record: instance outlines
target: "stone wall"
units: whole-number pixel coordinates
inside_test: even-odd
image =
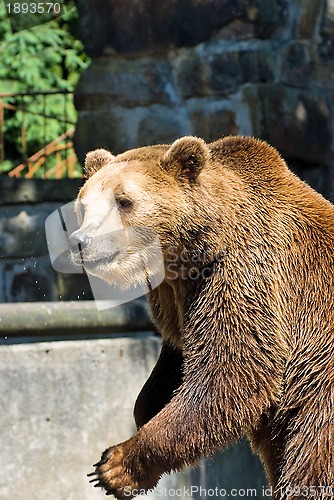
[[[0,180],[0,302],[28,302],[58,300],[68,300],[92,298],[88,280],[84,274],[67,274],[54,272],[50,261],[45,234],[45,220],[50,213],[66,203],[73,201],[83,181],[79,179],[65,180],[16,179],[2,176]]]
[[[328,197],[334,199],[333,164],[334,148],[333,133],[334,87],[334,0],[181,0],[163,0],[159,2],[152,0],[78,0],[80,32],[88,54],[93,58],[91,66],[84,72],[77,87],[75,99],[79,114],[75,143],[78,154],[82,161],[86,151],[98,147],[106,147],[117,153],[126,149],[147,144],[172,141],[181,135],[194,134],[211,141],[228,134],[246,134],[264,138],[277,147],[297,173]]]

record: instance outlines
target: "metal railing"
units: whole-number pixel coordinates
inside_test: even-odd
[[[72,138],[74,134],[74,128],[75,122],[69,118],[68,113],[69,96],[72,100],[73,93],[66,90],[51,90],[49,91],[35,91],[23,93],[0,93],[0,165],[6,158],[6,151],[5,122],[6,116],[5,112],[14,113],[20,111],[22,116],[20,138],[20,143],[22,160],[20,164],[11,169],[8,173],[9,176],[30,178],[35,177],[50,178],[77,177],[81,176],[77,167],[78,163],[73,146]],[[42,132],[43,137],[40,149],[32,154],[29,150],[27,142],[27,130],[26,117],[28,114],[41,117],[42,121]],[[47,107],[47,100],[50,96],[60,95],[64,96],[62,112],[57,115],[48,112]],[[56,120],[62,127],[63,133],[56,137],[49,143],[47,139],[47,134],[48,124],[50,120]],[[34,102],[38,97],[42,99],[41,107],[41,111],[36,111],[33,106]]]
[[[9,177],[21,177],[23,172],[27,171],[24,176],[26,178],[32,178],[47,160],[48,156],[55,154],[56,158],[56,164],[51,168],[44,172],[43,178],[62,178],[67,172],[67,177],[74,177],[74,168],[77,158],[73,148],[73,141],[64,142],[65,139],[74,137],[74,129],[70,129],[36,153],[28,158],[27,160],[8,172]],[[63,153],[67,153],[64,159],[63,157]]]
[[[98,311],[95,301],[26,302],[18,303],[0,303],[0,345],[5,345],[16,339],[31,339],[48,340],[56,338],[69,339],[75,339],[91,337],[107,334],[119,334],[153,332],[154,327],[150,317],[149,308],[146,300],[138,299],[112,308]]]

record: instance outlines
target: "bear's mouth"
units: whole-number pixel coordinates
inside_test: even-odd
[[[86,269],[88,270],[102,265],[106,265],[112,263],[120,253],[120,250],[116,250],[113,254],[106,256],[105,256],[98,258],[84,258],[84,257],[80,251],[81,262],[82,266]]]

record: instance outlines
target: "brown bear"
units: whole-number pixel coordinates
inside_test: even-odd
[[[126,242],[117,240],[115,229],[150,228],[159,236],[166,276],[159,286],[150,288],[148,299],[156,326],[162,337],[161,356],[135,403],[136,434],[125,442],[106,449],[92,474],[96,483],[118,499],[132,498],[137,492],[152,489],[163,474],[191,464],[245,435],[262,459],[276,498],[331,498],[334,489],[334,206],[294,175],[274,148],[259,140],[245,137],[227,137],[210,144],[197,137],[184,137],[169,145],[142,147],[115,156],[102,149],[87,154],[85,169],[88,179],[79,193],[76,205],[80,228],[70,237],[74,260],[83,261],[88,273],[94,274],[111,283],[120,279],[127,288],[145,280],[145,272],[133,272],[136,254],[126,251]]]

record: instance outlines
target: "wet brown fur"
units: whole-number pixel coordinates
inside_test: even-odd
[[[291,172],[274,148],[259,140],[242,137],[228,137],[208,145],[196,138],[183,138],[171,146],[154,146],[130,151],[113,158],[113,162],[137,161],[147,177],[148,186],[153,182],[159,211],[152,213],[152,225],[159,232],[167,269],[165,281],[148,295],[153,317],[163,340],[162,352],[155,368],[137,399],[135,413],[138,431],[129,441],[108,449],[96,471],[101,485],[118,498],[126,498],[124,487],[153,488],[161,474],[189,464],[246,435],[265,465],[269,481],[277,492],[275,498],[286,499],[291,489],[296,492],[288,498],[304,498],[297,488],[315,487],[313,498],[324,498],[321,487],[330,486],[334,489],[334,288],[333,283],[334,207]],[[170,245],[190,256],[197,250],[206,256],[200,265],[213,271],[205,278],[191,279],[190,261],[188,278],[172,279],[168,271]],[[140,213],[135,213],[130,223],[140,222]]]

